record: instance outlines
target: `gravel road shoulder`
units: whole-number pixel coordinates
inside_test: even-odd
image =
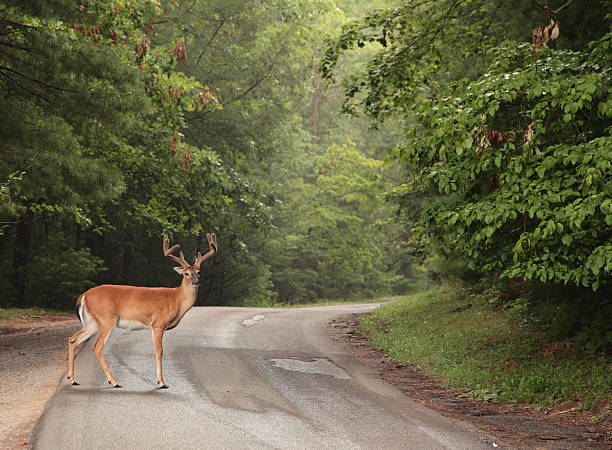
[[[74,315],[55,315],[51,318],[35,319],[12,319],[0,321],[0,374],[2,381],[0,392],[0,449],[19,449],[28,448],[33,429],[47,402],[56,390],[60,378],[66,370],[67,352],[67,338],[79,328],[79,322]]]

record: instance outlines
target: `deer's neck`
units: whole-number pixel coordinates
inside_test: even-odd
[[[198,288],[197,286],[191,286],[191,283],[182,283],[178,288],[178,294],[177,298],[178,304],[178,319],[180,320],[193,306],[197,300]]]

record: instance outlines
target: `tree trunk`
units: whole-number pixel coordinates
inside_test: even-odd
[[[17,223],[16,238],[16,243],[13,256],[13,284],[16,290],[16,298],[18,306],[31,306],[25,297],[27,278],[26,266],[29,261],[31,241],[32,239],[32,225],[31,218],[27,216],[26,221]]]
[[[131,269],[133,265],[134,257],[134,237],[132,233],[128,233],[126,237],[127,238],[123,245],[122,265],[121,270],[121,277],[122,283],[126,284],[130,284],[130,279]]]
[[[313,71],[312,78],[312,84],[311,113],[310,122],[311,120],[311,127],[312,143],[316,144],[319,138],[318,133],[319,105],[320,101],[321,91],[318,66],[316,62],[318,59],[318,53],[316,48],[313,49],[312,66]]]

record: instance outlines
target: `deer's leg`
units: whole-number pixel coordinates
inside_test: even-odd
[[[85,326],[68,339],[69,354],[68,367],[68,378],[73,385],[78,385],[74,378],[74,366],[75,352],[76,346],[84,341],[97,332],[97,328],[91,325],[85,325]]]
[[[157,383],[160,388],[168,388],[163,379],[162,372],[162,358],[163,352],[162,343],[164,328],[152,328],[154,345],[156,355],[157,365]]]
[[[104,371],[108,381],[112,386],[116,388],[122,387],[115,381],[103,356],[103,348],[106,341],[115,323],[110,324],[100,324],[100,329],[97,337],[95,342],[92,347],[93,352],[99,361]]]

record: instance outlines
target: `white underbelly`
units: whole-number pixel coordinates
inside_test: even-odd
[[[145,325],[138,321],[128,320],[120,318],[119,319],[116,325],[119,328],[131,331],[135,331],[142,330],[148,328],[150,327],[146,325]]]

